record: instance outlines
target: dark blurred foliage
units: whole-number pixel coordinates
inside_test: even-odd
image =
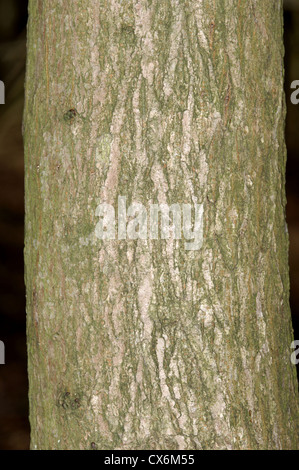
[[[26,42],[27,0],[0,0],[0,79],[5,83],[6,101],[5,105],[0,105],[0,297],[0,339],[6,344],[6,364],[0,367],[0,449],[29,449],[28,393],[25,325],[25,293],[23,277],[23,221],[24,215],[23,148],[21,129],[23,106]],[[288,110],[286,134],[288,151],[287,176],[287,217],[289,228],[290,248],[291,302],[295,338],[299,339],[299,219],[298,215],[299,189],[297,182],[299,171],[299,105],[295,106],[290,103],[290,83],[299,78],[299,0],[286,0],[285,22],[286,68],[286,93]]]
[[[299,210],[299,186],[298,182],[299,168],[299,105],[293,105],[289,97],[294,90],[290,90],[290,84],[295,80],[299,80],[299,0],[296,0],[296,3],[289,2],[294,9],[285,11],[285,86],[287,106],[286,135],[286,141],[288,154],[286,179],[287,199],[287,218],[290,242],[289,259],[290,269],[291,295],[290,299],[295,333],[295,338],[299,340]],[[297,370],[299,376],[299,367]]]
[[[23,145],[21,131],[23,104],[26,40],[27,2],[23,0],[0,0],[0,79],[5,83],[5,105],[0,105],[0,300],[0,340],[4,341],[6,349],[6,365],[0,365],[0,449],[28,449],[29,443],[28,403],[27,394],[28,386],[27,377],[25,325],[25,293],[23,277],[24,195]]]

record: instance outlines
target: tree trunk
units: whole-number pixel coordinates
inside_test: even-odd
[[[298,391],[295,368],[290,360],[293,337],[289,305],[288,238],[285,216],[285,169],[286,155],[284,139],[285,101],[284,94],[282,1],[269,0],[241,1],[180,0],[71,0],[30,0],[29,5],[28,46],[24,132],[26,171],[26,236],[25,245],[31,445],[32,449],[298,449]],[[141,237],[128,237],[129,230],[114,239],[100,239],[96,232],[100,204],[111,204],[116,214],[121,195],[128,205],[140,202],[148,212],[151,204],[189,204],[203,208],[203,246],[186,250],[187,229],[181,239]]]

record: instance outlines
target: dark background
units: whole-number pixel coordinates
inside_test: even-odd
[[[6,365],[0,365],[0,449],[29,449],[28,403],[27,394],[28,390],[26,357],[25,316],[25,298],[23,260],[24,187],[23,158],[23,145],[21,131],[24,85],[26,42],[27,0],[0,0],[0,78],[5,84],[6,105],[0,105],[0,340],[4,341],[6,348]],[[285,65],[286,69],[285,86],[288,110],[287,116],[286,137],[288,151],[287,172],[287,218],[290,240],[290,253],[291,305],[295,339],[299,339],[299,216],[298,212],[299,200],[298,176],[299,172],[299,105],[292,105],[290,101],[291,90],[290,85],[293,80],[299,80],[299,0],[285,0]]]

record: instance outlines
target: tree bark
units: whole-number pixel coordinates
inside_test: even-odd
[[[293,337],[289,305],[288,236],[285,215],[285,173],[286,153],[284,139],[285,105],[284,91],[282,1],[270,0],[213,0],[110,0],[29,0],[28,47],[24,125],[26,201],[25,265],[26,269],[28,356],[31,439],[31,449],[298,449],[298,389],[295,369],[290,360]],[[203,204],[203,244],[199,250],[185,250],[184,239],[99,240],[95,235],[97,205],[106,202],[116,209],[119,195],[148,208],[150,204]]]

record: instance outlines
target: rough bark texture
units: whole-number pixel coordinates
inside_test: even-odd
[[[298,393],[295,368],[290,362],[292,330],[289,306],[288,237],[285,216],[285,172],[282,2],[275,0],[126,0],[30,0],[29,5],[28,48],[24,134],[26,161],[26,240],[25,245],[31,438],[32,449],[281,449],[298,448]],[[149,203],[204,203],[204,241],[200,251],[186,251],[182,240],[98,240],[95,236],[97,204],[105,201],[116,207],[119,194],[149,207]]]

